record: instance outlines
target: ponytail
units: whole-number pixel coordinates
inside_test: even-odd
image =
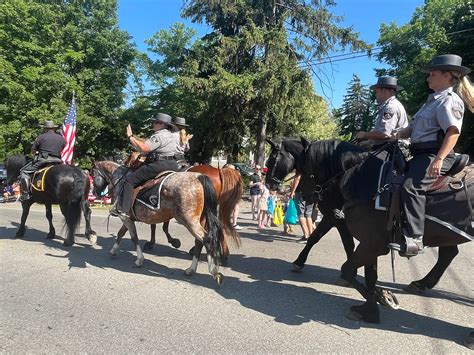
[[[470,111],[474,113],[474,87],[467,74],[462,77],[459,76],[459,73],[455,72],[451,72],[454,79],[454,88],[456,92],[461,98],[465,103],[467,107]]]

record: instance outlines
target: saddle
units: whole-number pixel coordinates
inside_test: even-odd
[[[42,192],[44,191],[44,183],[46,175],[49,169],[56,165],[63,163],[61,162],[63,161],[56,162],[58,161],[48,161],[44,163],[46,164],[44,165],[48,165],[39,169],[34,172],[32,177],[31,180],[31,188]]]
[[[144,184],[139,186],[133,190],[132,197],[132,206],[134,206],[135,202],[138,201],[147,207],[151,209],[155,210],[160,208],[160,193],[162,185],[166,178],[177,172],[174,171],[163,171],[158,174],[154,179],[146,181]]]

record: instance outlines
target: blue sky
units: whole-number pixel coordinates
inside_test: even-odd
[[[344,16],[343,26],[353,26],[354,31],[359,32],[360,38],[368,43],[375,44],[379,36],[380,24],[394,22],[399,26],[408,22],[412,16],[416,8],[423,5],[424,1],[420,0],[339,0],[333,10],[334,14]],[[148,46],[143,42],[161,29],[168,29],[174,22],[182,22],[191,27],[195,28],[201,37],[208,29],[204,26],[194,24],[180,17],[180,12],[183,2],[179,0],[119,0],[119,25],[131,35],[139,50],[145,52]],[[331,108],[336,108],[340,107],[347,88],[353,74],[358,74],[363,84],[372,84],[376,82],[374,68],[381,68],[385,66],[374,58],[363,57],[333,63],[332,68],[328,65],[320,67],[328,76],[333,90],[324,89],[325,95]],[[323,96],[322,89],[317,80],[314,80],[317,93]]]

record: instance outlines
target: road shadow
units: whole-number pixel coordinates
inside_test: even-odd
[[[200,263],[197,274],[190,277],[185,276],[182,269],[170,268],[147,258],[142,268],[134,268],[135,254],[131,242],[123,243],[121,250],[116,258],[109,257],[109,250],[114,242],[114,238],[98,236],[98,247],[91,246],[84,238],[78,238],[78,243],[72,247],[64,248],[60,239],[48,240],[45,232],[30,228],[24,240],[19,238],[18,243],[42,243],[52,249],[44,254],[48,257],[68,260],[69,268],[83,268],[94,267],[173,280],[211,289],[222,298],[238,302],[241,306],[271,317],[276,322],[292,326],[296,326],[313,321],[339,330],[342,336],[350,334],[360,328],[367,328],[403,334],[418,334],[429,338],[455,341],[469,332],[469,328],[401,309],[396,311],[381,307],[381,324],[373,325],[349,320],[344,317],[350,306],[362,303],[361,299],[357,300],[340,294],[320,291],[309,283],[314,282],[331,284],[339,274],[339,270],[309,265],[303,274],[295,274],[289,271],[291,267],[291,262],[271,258],[251,257],[239,254],[232,255],[231,270],[247,275],[248,279],[232,276],[226,276],[224,286],[218,287],[207,271],[207,265]],[[188,259],[187,252],[175,249],[166,245],[161,245],[156,250],[156,255]],[[16,229],[1,227],[0,232],[1,239],[13,239]],[[286,281],[307,283],[295,285]],[[55,253],[56,248],[63,253]]]

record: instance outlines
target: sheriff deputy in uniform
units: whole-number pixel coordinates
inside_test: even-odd
[[[427,81],[430,88],[434,91],[413,118],[409,126],[396,134],[395,138],[411,138],[410,150],[413,158],[409,163],[409,168],[405,176],[405,180],[401,190],[401,198],[403,205],[404,219],[403,232],[405,236],[405,245],[391,244],[392,249],[399,250],[406,256],[415,256],[423,247],[422,239],[424,235],[426,190],[439,176],[446,173],[453,165],[455,158],[453,149],[457,142],[461,131],[465,102],[469,109],[474,112],[474,88],[466,75],[470,72],[469,68],[462,66],[462,59],[459,55],[447,54],[434,57],[429,65],[423,68],[422,72],[428,73]]]
[[[186,162],[185,154],[190,148],[189,142],[193,137],[193,135],[187,133],[186,128],[190,126],[187,124],[185,119],[181,117],[175,117],[173,123],[179,130],[175,132],[176,140],[176,147],[177,153],[176,157],[179,166],[187,165],[187,160]]]
[[[374,144],[373,148],[377,148],[379,146],[385,141],[389,140],[396,132],[408,126],[407,114],[403,105],[399,102],[395,96],[397,92],[403,89],[401,86],[397,85],[397,79],[389,76],[379,77],[376,84],[370,86],[370,89],[375,91],[377,103],[379,104],[375,126],[371,132],[359,132],[355,135],[357,139],[366,139],[371,140]]]
[[[155,132],[150,138],[144,141],[139,138],[134,136],[130,124],[127,127],[127,136],[131,144],[147,155],[145,164],[129,175],[125,179],[122,191],[119,195],[118,200],[115,206],[111,211],[112,215],[124,217],[128,217],[132,201],[132,193],[134,188],[155,177],[159,173],[166,170],[178,171],[178,165],[175,158],[176,150],[176,137],[172,130],[175,129],[171,122],[171,116],[159,112],[153,119],[153,128]]]
[[[31,174],[32,174],[41,167],[49,163],[62,163],[61,158],[61,152],[66,144],[65,138],[55,131],[59,126],[50,120],[46,120],[40,127],[44,129],[43,133],[39,135],[33,144],[31,150],[35,157],[34,160],[25,165],[20,171],[20,181],[21,193],[20,200],[23,201],[30,199],[30,186]]]

